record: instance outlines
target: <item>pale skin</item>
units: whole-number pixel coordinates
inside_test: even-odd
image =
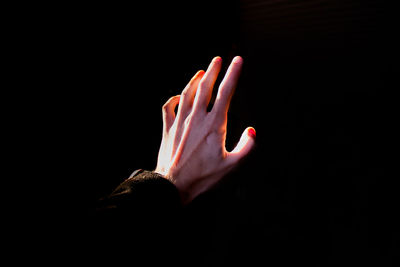
[[[240,163],[241,159],[247,156],[254,146],[255,142],[255,131],[253,127],[246,127],[236,147],[230,152],[226,150],[225,144],[227,129],[228,112],[231,100],[238,82],[243,63],[243,59],[237,55],[232,61],[218,89],[217,95],[212,109],[208,113],[207,108],[211,99],[213,88],[221,68],[222,60],[219,56],[214,58],[205,72],[201,70],[197,72],[184,89],[181,94],[172,97],[162,106],[163,122],[163,129],[162,140],[158,156],[157,165],[155,172],[170,180],[177,188],[184,204],[190,203],[194,198],[210,189]],[[177,113],[174,111],[178,105]]]

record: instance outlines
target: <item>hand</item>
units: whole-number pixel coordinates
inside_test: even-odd
[[[227,115],[231,99],[239,78],[243,62],[242,57],[234,57],[219,87],[217,96],[211,111],[207,113],[207,108],[211,98],[213,87],[221,68],[222,62],[221,57],[215,57],[210,64],[206,72],[198,71],[185,88],[181,95],[171,97],[162,108],[163,116],[163,134],[157,162],[156,172],[173,182],[180,192],[184,204],[191,202],[195,197],[211,188],[238,164],[251,150],[254,145],[255,131],[252,127],[247,127],[233,151],[228,152],[225,147],[225,143],[227,128]],[[175,115],[175,109],[179,103],[179,107]]]

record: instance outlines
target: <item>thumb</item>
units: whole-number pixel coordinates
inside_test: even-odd
[[[249,127],[244,130],[244,131],[238,143],[234,149],[229,153],[228,159],[230,163],[235,164],[247,155],[248,155],[250,151],[251,151],[255,144],[256,131],[253,127]]]

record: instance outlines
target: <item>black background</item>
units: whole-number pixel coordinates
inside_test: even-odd
[[[394,96],[397,62],[395,51],[393,19],[382,1],[277,1],[205,1],[184,4],[171,2],[122,4],[100,3],[47,6],[46,16],[33,17],[39,24],[25,26],[33,32],[28,53],[36,73],[32,79],[37,86],[34,95],[39,98],[31,129],[40,136],[39,151],[44,143],[46,160],[35,167],[53,174],[53,180],[42,194],[45,214],[61,214],[61,220],[77,223],[98,198],[108,193],[136,169],[154,169],[161,137],[161,106],[170,96],[179,94],[197,70],[206,69],[213,56],[222,56],[225,69],[235,54],[244,57],[244,69],[229,112],[227,147],[232,149],[246,126],[254,126],[257,132],[257,147],[251,155],[222,185],[192,202],[192,225],[199,228],[194,238],[199,239],[197,264],[201,266],[227,266],[234,263],[246,266],[277,266],[304,262],[308,266],[341,266],[345,263],[352,265],[390,266],[399,248],[397,176],[390,172],[394,147]],[[54,218],[46,222],[51,226]]]

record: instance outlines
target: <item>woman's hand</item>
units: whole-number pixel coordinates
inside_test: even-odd
[[[163,134],[157,162],[156,172],[173,182],[180,192],[184,204],[188,203],[200,194],[208,190],[219,181],[238,164],[240,160],[248,154],[254,145],[255,129],[249,126],[243,133],[234,151],[228,152],[225,147],[225,143],[227,127],[227,114],[232,96],[239,78],[243,62],[242,57],[234,57],[219,87],[215,102],[211,111],[207,113],[207,108],[211,98],[213,87],[221,68],[222,61],[221,57],[215,57],[210,64],[206,72],[202,71],[197,72],[180,95],[171,97],[162,108],[163,116]],[[179,103],[176,115],[174,110]]]

